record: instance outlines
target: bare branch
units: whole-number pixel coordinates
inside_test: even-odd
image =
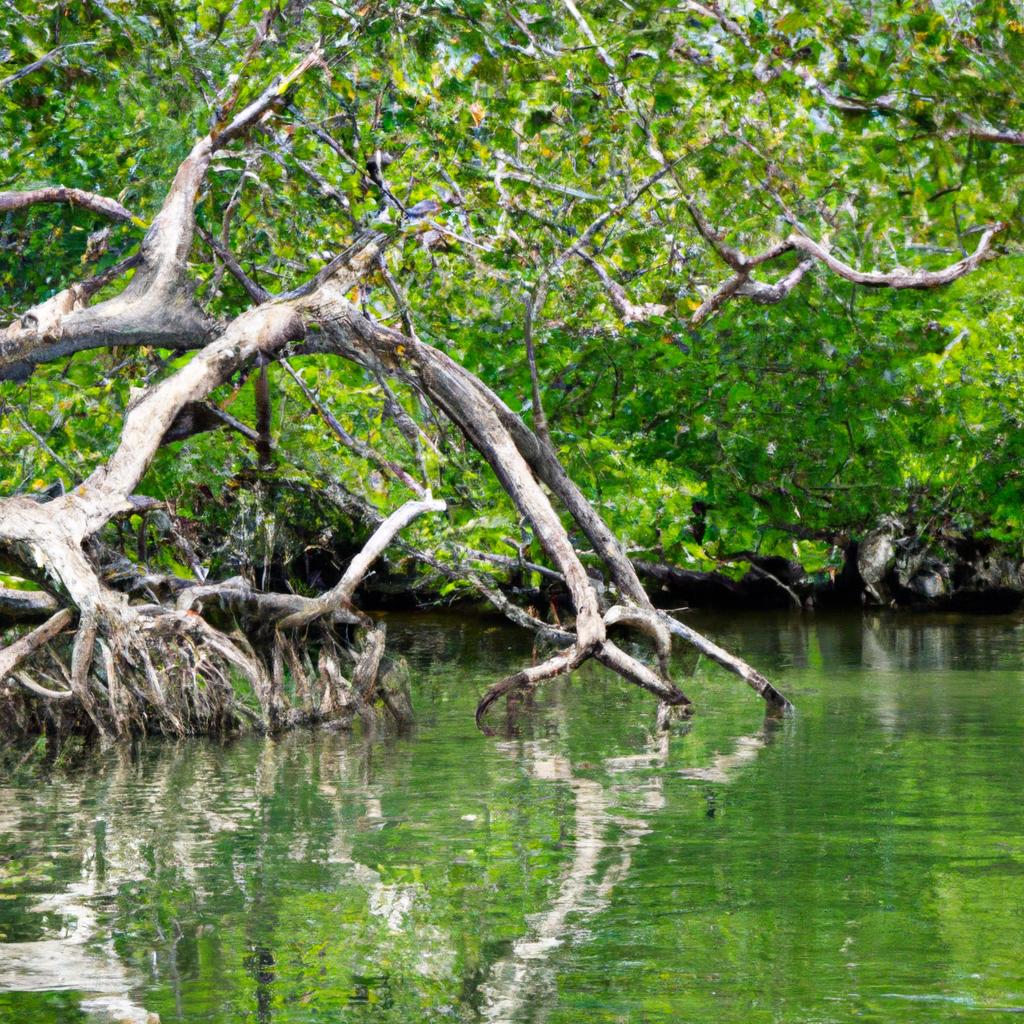
[[[788,240],[773,243],[761,253],[750,256],[726,243],[723,234],[710,225],[696,204],[691,200],[686,206],[699,233],[712,246],[725,263],[735,270],[741,272],[748,272],[754,268],[779,257],[793,248],[792,242]]]
[[[485,732],[491,732],[484,724],[487,713],[491,706],[502,697],[513,693],[532,689],[544,681],[575,670],[586,660],[586,655],[582,654],[578,646],[574,645],[539,664],[527,667],[493,684],[486,692],[477,705],[476,714],[477,725]]]
[[[142,241],[137,271],[122,293],[91,308],[86,305],[87,298],[74,285],[24,314],[0,335],[0,376],[24,376],[36,363],[52,361],[87,348],[148,344],[170,348],[190,348],[207,343],[218,327],[196,306],[186,264],[195,231],[194,205],[214,153],[256,125],[273,109],[286,101],[289,87],[321,58],[316,49],[301,60],[289,73],[274,80],[259,96],[229,122],[197,142],[178,169],[161,208]],[[340,267],[332,265],[318,275],[309,291]]]
[[[38,649],[60,634],[74,620],[74,612],[68,609],[62,609],[44,623],[6,647],[0,650],[0,682],[12,674],[19,665],[23,661]]]
[[[680,622],[665,612],[658,612],[659,616],[672,634],[685,640],[693,646],[702,654],[741,678],[770,705],[778,710],[787,710],[791,708],[790,702],[762,675],[741,659],[733,655],[688,626]]]
[[[789,61],[778,62],[802,80],[809,90],[817,94],[830,107],[844,113],[863,113],[872,112],[895,113],[901,111],[897,94],[887,94],[868,99],[842,95],[831,89],[819,80],[809,68]]]
[[[98,45],[96,41],[79,41],[81,42],[68,43],[57,46],[42,57],[0,80],[0,90],[4,89],[21,79],[31,74],[47,65],[63,52],[70,49],[81,47],[89,47]]]
[[[508,569],[524,569],[564,583],[564,577],[548,567],[507,556],[474,550],[456,543],[448,545],[459,559],[454,565],[442,561],[431,553],[412,546],[399,539],[395,543],[405,554],[453,582],[468,582],[486,598],[494,608],[518,626],[535,632],[543,638],[566,644],[573,643],[574,634],[538,619],[511,602],[502,592],[483,575],[474,569],[471,563],[482,561],[498,565]],[[365,522],[377,528],[384,518],[368,501],[348,492],[332,481],[324,489],[324,494],[346,512],[354,513]]]
[[[668,308],[665,304],[658,303],[634,304],[627,295],[623,287],[610,276],[603,266],[588,253],[582,251],[579,257],[593,269],[602,283],[614,307],[625,324],[641,322],[666,314]]]
[[[990,252],[993,238],[1009,226],[1001,222],[985,227],[975,252],[938,271],[898,269],[886,272],[858,270],[833,256],[827,246],[797,232],[791,233],[786,239],[774,242],[761,252],[751,256],[728,244],[721,233],[711,226],[695,203],[689,202],[688,209],[698,232],[736,273],[721,284],[701,304],[691,317],[691,323],[697,325],[707,320],[734,296],[742,296],[761,304],[772,304],[786,298],[802,280],[815,261],[819,261],[844,279],[864,287],[888,287],[896,289],[929,289],[949,284],[980,266]],[[806,258],[775,284],[766,284],[751,277],[751,270],[794,250],[805,254]]]
[[[211,134],[213,149],[218,149],[242,135],[264,118],[272,108],[284,104],[288,92],[298,79],[313,67],[322,64],[322,51],[318,48],[314,48],[290,71],[271,82],[262,93],[228,123],[216,126]]]
[[[749,276],[744,272],[740,272],[728,278],[709,296],[698,307],[691,316],[691,324],[699,325],[715,314],[749,282]]]
[[[793,291],[813,265],[814,261],[809,259],[801,262],[788,274],[774,284],[769,284],[756,280],[745,271],[736,274],[726,280],[709,296],[700,305],[691,316],[691,323],[695,326],[699,325],[716,313],[734,296],[746,297],[759,304],[772,304],[782,301]]]
[[[306,399],[329,428],[346,448],[375,465],[384,472],[398,480],[421,499],[427,496],[426,490],[402,467],[379,452],[371,446],[351,435],[313,393],[286,359],[279,362],[296,383]]]
[[[310,607],[281,621],[279,628],[283,629],[298,628],[337,609],[350,607],[354,592],[371,566],[389,545],[397,534],[417,518],[428,512],[444,512],[447,507],[443,500],[428,498],[423,500],[409,501],[384,520],[346,569],[341,579],[333,588],[310,603]]]
[[[601,202],[603,197],[580,189],[543,179],[523,166],[519,161],[507,154],[501,153],[499,157],[499,164],[510,163],[515,169],[510,170],[506,167],[501,167],[499,174],[500,178],[513,180],[529,185],[540,190],[547,191],[570,198],[580,199],[590,202]]]
[[[749,277],[739,288],[737,294],[746,297],[759,304],[773,304],[781,301],[790,294],[813,265],[813,260],[803,260],[791,272],[774,284],[768,284]]]
[[[674,169],[679,159],[667,163],[627,192],[623,199],[611,206],[594,220],[580,235],[574,243],[562,251],[552,263],[549,273],[556,272],[570,259],[585,249],[601,229],[611,220],[619,216],[632,206],[658,182]]]
[[[202,609],[204,604],[215,602],[224,610],[252,622],[277,624],[289,616],[302,613],[309,609],[315,600],[299,595],[259,591],[242,577],[233,577],[219,582],[181,586],[181,582],[172,577],[173,585],[179,587],[175,600],[177,610],[183,612]],[[349,609],[339,607],[321,615],[330,625],[345,624],[355,625],[363,624],[362,616]]]
[[[949,133],[955,135],[966,135],[979,141],[1018,146],[1024,146],[1024,131],[1009,129],[1002,129],[964,118],[967,123],[965,129],[959,132]]]
[[[54,690],[43,686],[36,682],[26,673],[22,671],[16,671],[11,675],[22,687],[36,695],[47,699],[62,700],[72,698],[75,694],[70,690]]]
[[[198,434],[225,427],[238,433],[254,444],[260,442],[260,434],[211,402],[189,402],[181,408],[171,425],[161,439],[161,446],[190,438]]]
[[[609,84],[616,95],[623,104],[628,107],[632,106],[631,98],[625,86],[619,79],[618,69],[608,53],[601,44],[587,21],[578,8],[573,0],[562,0],[563,4],[574,20],[581,33],[591,46],[599,59],[609,73]]]
[[[524,303],[524,314],[523,337],[531,385],[531,414],[534,430],[541,442],[552,448],[553,444],[542,400],[534,337],[534,323],[539,311],[543,310],[548,292],[548,277],[543,273],[534,291],[526,295]]]
[[[65,203],[73,207],[79,207],[120,222],[130,221],[138,225],[144,224],[118,201],[95,193],[76,188],[70,188],[60,185],[24,191],[0,191],[0,214],[42,204],[60,204]]]
[[[841,261],[822,245],[803,235],[791,234],[787,241],[791,247],[800,250],[823,263],[839,276],[853,283],[867,287],[887,287],[895,289],[928,289],[949,284],[980,266],[990,251],[993,238],[1009,226],[1002,221],[985,227],[975,252],[938,271],[916,270],[901,268],[886,272],[860,270]]]

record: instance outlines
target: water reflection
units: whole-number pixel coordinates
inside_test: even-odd
[[[442,927],[414,921],[416,906],[432,899],[423,881],[387,882],[379,869],[358,858],[365,836],[398,825],[402,815],[386,815],[387,782],[378,782],[374,765],[382,759],[371,744],[334,737],[290,737],[282,741],[261,741],[240,758],[239,751],[195,743],[163,744],[139,758],[117,749],[88,772],[51,780],[49,787],[3,789],[3,839],[23,860],[56,854],[67,882],[61,891],[27,901],[14,922],[24,933],[44,918],[51,937],[0,943],[0,990],[30,992],[73,990],[84,995],[78,1009],[101,1019],[146,1022],[145,990],[156,982],[171,988],[175,1018],[189,1019],[183,990],[191,975],[189,945],[208,936],[217,924],[201,924],[190,933],[179,915],[153,924],[145,956],[119,957],[113,935],[139,913],[132,900],[159,898],[154,886],[185,887],[188,904],[219,906],[230,888],[253,913],[270,899],[259,878],[279,861],[326,867],[332,883],[364,892],[365,930],[373,933],[362,969],[394,957],[413,931],[417,974],[436,982],[453,981],[460,939]],[[586,939],[586,924],[607,905],[617,884],[628,875],[632,854],[664,803],[662,770],[669,761],[670,738],[664,733],[650,736],[638,753],[606,758],[582,778],[552,740],[536,739],[495,744],[494,751],[509,763],[505,774],[566,792],[570,820],[562,820],[566,856],[541,901],[529,913],[509,953],[485,967],[478,990],[466,993],[485,1021],[540,1020],[543,1005],[556,997],[552,951]],[[253,1019],[263,1024],[273,1021],[279,954],[257,938],[266,928],[253,929],[243,968],[253,983]],[[313,811],[314,827],[299,825],[293,833],[263,830],[272,803],[288,801],[297,784],[324,801]],[[399,740],[386,757],[389,777],[412,768]],[[370,997],[357,983],[346,996],[346,1005]],[[552,717],[565,719],[566,706],[559,702]],[[425,824],[403,821],[405,829]]]
[[[786,612],[727,616],[714,613],[690,613],[687,620],[740,650],[756,647],[762,665],[801,669],[825,667],[829,670],[892,671],[966,670],[991,671],[1013,667],[1019,660],[1024,641],[1024,621],[1018,616],[974,616],[934,613],[871,611],[860,615]]]
[[[553,950],[584,937],[584,922],[606,907],[614,887],[628,872],[633,849],[648,830],[647,816],[664,806],[660,777],[652,776],[633,786],[601,782],[576,776],[569,760],[552,751],[550,744],[536,742],[504,747],[534,779],[567,784],[574,795],[574,829],[573,856],[561,872],[554,898],[548,908],[531,920],[528,932],[514,943],[511,953],[494,964],[482,989],[482,1018],[496,1022],[519,1020],[527,1008],[533,1021],[543,1020],[542,1009],[553,1001],[556,991],[550,955]],[[615,773],[662,768],[668,759],[669,737],[665,733],[650,739],[641,754],[604,760],[604,770]]]
[[[757,758],[759,754],[769,743],[773,742],[783,725],[777,717],[767,717],[761,729],[752,734],[739,737],[735,742],[734,749],[726,753],[716,753],[709,764],[704,767],[680,769],[678,773],[682,777],[709,782],[728,783],[737,771]]]
[[[534,707],[517,711],[516,736],[496,743],[473,730],[472,707],[482,687],[525,654],[519,634],[461,626],[390,634],[409,651],[421,723],[413,737],[369,742],[326,734],[301,734],[274,741],[148,744],[138,751],[113,750],[46,778],[21,773],[0,791],[0,1021],[144,1020],[293,1022],[453,1020],[518,1021],[641,1020],[792,1021],[868,1019],[933,1022],[937,1005],[1010,1012],[1024,986],[1024,942],[1015,921],[1024,902],[1024,813],[1018,800],[1024,718],[1017,623],[974,620],[960,625],[962,646],[938,634],[946,625],[778,618],[714,622],[704,627],[769,667],[798,702],[796,719],[768,722],[747,689],[703,666],[690,685],[702,711],[684,732],[653,734],[650,702],[595,668],[542,690]]]

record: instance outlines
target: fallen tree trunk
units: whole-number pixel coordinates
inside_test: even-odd
[[[46,689],[82,709],[98,733],[120,736],[156,730],[180,734],[234,727],[244,720],[265,731],[324,720],[373,722],[378,698],[398,725],[408,724],[403,700],[380,683],[385,634],[352,605],[353,592],[371,564],[415,517],[446,507],[409,478],[417,498],[384,520],[334,588],[317,598],[259,593],[243,580],[168,588],[171,600],[134,601],[102,580],[86,551],[109,521],[136,508],[133,496],[160,445],[210,427],[214,418],[237,427],[202,403],[236,372],[295,351],[337,355],[384,375],[412,382],[486,460],[568,589],[575,615],[572,627],[554,633],[565,649],[496,683],[479,702],[478,722],[499,697],[529,688],[595,658],[625,679],[655,695],[665,708],[691,709],[691,702],[669,677],[672,632],[749,681],[766,699],[784,708],[784,698],[748,665],[656,611],[616,538],[565,472],[552,447],[536,437],[478,378],[436,348],[373,321],[349,302],[346,295],[379,265],[389,236],[366,231],[302,286],[274,297],[247,279],[236,260],[224,263],[244,283],[254,305],[223,326],[197,306],[186,266],[196,229],[194,206],[213,155],[285,103],[290,85],[322,59],[315,50],[232,119],[196,143],[177,171],[162,207],[143,239],[131,281],[119,295],[90,307],[91,290],[74,285],[15,320],[0,338],[0,374],[18,378],[36,366],[90,347],[140,344],[199,349],[189,362],[137,396],[128,406],[117,447],[75,490],[44,503],[13,497],[0,503],[0,555],[44,586],[62,608],[44,624],[3,652],[20,682],[25,671],[33,694],[44,699]],[[605,608],[545,488],[564,504],[609,569],[620,603]],[[71,697],[33,680],[27,662],[77,616],[78,625],[65,662],[57,658]],[[655,669],[611,642],[607,628],[616,624],[638,632],[654,644]],[[228,634],[213,627],[201,613],[204,603],[216,602],[246,628]],[[352,683],[340,675],[339,658],[347,646],[335,629],[363,628],[363,641],[352,649]],[[296,632],[312,639],[318,668],[292,642]],[[258,711],[240,700],[234,683],[241,678],[256,697]],[[53,199],[46,190],[17,202],[24,206]],[[266,450],[266,421],[257,441]]]
[[[305,350],[335,352],[375,371],[414,379],[427,396],[438,403],[488,461],[521,512],[533,522],[539,540],[563,574],[577,612],[577,638],[581,605],[589,610],[593,591],[582,565],[548,499],[536,484],[538,476],[565,504],[611,572],[620,593],[633,608],[632,625],[643,623],[642,631],[653,637],[658,650],[666,649],[668,632],[681,636],[709,658],[741,677],[772,706],[785,711],[790,704],[763,675],[687,626],[680,633],[679,624],[653,606],[624,550],[590,503],[565,472],[555,453],[545,445],[479,380],[436,348],[371,321],[348,302],[343,292],[336,287],[325,288],[315,314],[324,330],[304,343]],[[603,635],[587,648],[576,646],[573,656],[562,654],[546,663],[498,682],[480,702],[478,720],[501,694],[536,686],[541,680],[575,669],[585,658],[602,653],[606,640]],[[630,681],[656,692],[667,705],[690,706],[690,702],[667,677],[667,665],[663,665],[664,686],[655,691],[641,665],[621,651],[601,659]]]

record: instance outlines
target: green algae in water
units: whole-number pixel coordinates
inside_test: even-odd
[[[505,738],[486,739],[473,728],[472,707],[485,685],[529,657],[529,640],[498,625],[420,619],[391,622],[391,645],[409,656],[419,724],[412,737],[376,741],[305,732],[273,740],[149,742],[134,751],[114,748],[44,772],[32,765],[2,781],[0,795],[0,1021],[144,1020],[152,1011],[165,1022],[506,1021],[589,1022],[780,1022],[1017,1020],[1024,1009],[1024,746],[1024,632],[1010,620],[759,618],[703,621],[705,629],[770,672],[799,708],[784,723],[766,722],[756,697],[733,678],[701,664],[685,687],[701,709],[692,723],[668,736],[653,736],[650,698],[593,667],[547,686],[511,721]]]

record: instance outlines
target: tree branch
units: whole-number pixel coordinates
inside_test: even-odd
[[[791,233],[786,239],[774,242],[761,252],[750,256],[725,242],[723,235],[710,225],[694,202],[689,202],[688,209],[698,232],[736,273],[721,284],[701,304],[690,318],[695,326],[707,320],[734,296],[743,296],[761,304],[772,304],[786,298],[802,280],[815,261],[821,262],[840,277],[863,287],[887,287],[895,289],[928,289],[944,286],[977,269],[989,254],[994,237],[1009,226],[1001,222],[985,227],[975,252],[938,271],[899,269],[884,272],[859,270],[836,258],[825,245],[797,232]],[[752,270],[795,250],[807,256],[793,270],[773,285],[758,281],[751,276]]]
[[[56,47],[40,58],[23,67],[17,71],[0,80],[0,91],[47,65],[64,51],[79,47],[91,47],[99,44],[95,41],[81,41],[79,42],[67,43]]]
[[[285,358],[279,362],[296,383],[306,399],[342,444],[357,455],[371,462],[384,472],[398,480],[421,499],[427,498],[427,491],[407,471],[371,446],[351,435],[313,393]]]
[[[80,207],[119,222],[129,221],[139,225],[144,224],[118,201],[86,190],[59,185],[24,191],[0,191],[0,214],[42,204],[58,204],[65,203],[73,207]]]
[[[901,268],[886,272],[862,271],[841,261],[822,245],[803,235],[792,233],[787,240],[788,244],[820,261],[839,276],[853,283],[867,287],[887,287],[895,289],[929,289],[949,284],[980,266],[990,251],[993,238],[1009,226],[1003,221],[985,227],[975,252],[938,271],[912,270]]]
[[[622,286],[612,278],[601,264],[589,253],[581,252],[579,257],[595,271],[615,309],[624,323],[643,322],[657,316],[662,316],[668,311],[668,307],[660,303],[646,303],[639,305],[635,304],[630,300]]]
[[[447,507],[444,501],[427,497],[423,500],[409,501],[384,520],[346,569],[340,581],[330,590],[313,601],[306,610],[289,616],[279,623],[279,629],[299,628],[320,617],[329,614],[338,609],[349,609],[354,592],[371,566],[389,545],[398,533],[420,516],[428,512],[444,512]]]
[[[60,634],[74,620],[74,613],[69,609],[62,609],[45,622],[6,647],[0,650],[0,682],[13,673],[20,663],[41,647]]]
[[[217,325],[198,308],[193,297],[194,285],[188,276],[186,264],[195,231],[195,202],[214,153],[259,123],[272,109],[286,101],[288,89],[306,71],[320,61],[320,50],[311,51],[288,73],[273,80],[257,98],[231,120],[197,142],[178,169],[159,212],[143,238],[136,273],[120,295],[92,307],[86,306],[86,297],[74,285],[29,311],[0,334],[0,376],[25,376],[36,363],[49,362],[87,348],[148,344],[169,348],[189,348],[204,344],[216,333]],[[332,265],[313,281],[313,288],[339,268]]]

